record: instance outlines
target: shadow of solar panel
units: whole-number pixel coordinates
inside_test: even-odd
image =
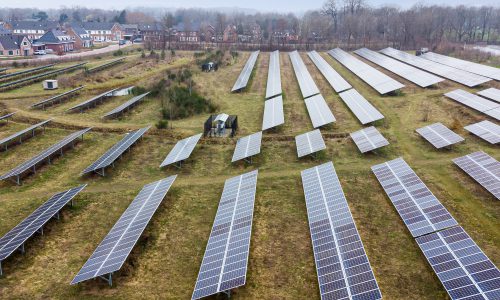
[[[259,154],[261,149],[262,132],[258,132],[251,135],[244,137],[240,138],[237,143],[232,159],[232,163],[233,162],[253,156]]]
[[[317,128],[336,121],[334,116],[322,95],[318,93],[318,95],[313,96],[304,100],[308,111],[308,113],[314,128]]]
[[[461,226],[452,228],[417,238],[416,241],[431,266],[448,293],[451,299],[500,299],[500,271],[470,237]]]
[[[245,285],[251,234],[258,171],[256,170],[226,180],[213,225],[193,293],[192,299],[198,299],[221,292],[229,291],[234,288]]]
[[[470,132],[492,144],[496,144],[500,142],[500,126],[493,123],[487,120],[486,120],[464,127],[464,128]]]
[[[309,72],[306,67],[300,55],[297,51],[289,52],[290,61],[291,60],[295,75],[297,79],[303,98],[307,98],[320,93],[320,92]]]
[[[443,95],[464,105],[495,118],[496,120],[500,120],[500,104],[483,98],[460,89],[452,91]]]
[[[269,68],[267,81],[266,92],[266,99],[268,99],[282,94],[281,80],[280,71],[280,55],[278,49],[270,54]]]
[[[236,91],[240,90],[246,87],[247,85],[253,69],[257,60],[260,51],[254,51],[256,52],[252,52],[244,67],[236,81],[231,91],[233,92]]]
[[[81,191],[87,186],[82,184],[81,186],[58,193],[53,196],[26,218],[2,237],[0,239],[0,275],[2,274],[1,267],[1,262],[11,255],[15,251],[21,248],[27,240],[37,232],[53,217],[57,215],[59,211]]]
[[[441,123],[435,123],[418,129],[415,131],[419,134],[436,148],[439,149],[445,147],[464,141],[464,139],[460,136],[449,129]]]
[[[490,88],[477,92],[477,94],[483,97],[493,100],[497,102],[500,102],[500,90],[495,88]]]
[[[175,163],[182,161],[188,158],[191,154],[202,135],[203,134],[198,134],[182,140],[177,143],[167,156],[160,166],[160,168]]]
[[[384,117],[381,113],[358,92],[354,89],[353,89],[340,93],[339,95],[344,102],[354,114],[363,125],[377,121],[383,119]]]
[[[403,221],[411,233],[413,237],[417,237],[450,227],[457,225],[457,222],[446,209],[402,158],[398,158],[381,164],[370,167],[386,193],[395,207]]]
[[[72,107],[67,110],[68,112],[81,111],[88,108],[95,107],[98,103],[103,101],[104,99],[112,96],[113,92],[114,92],[120,89],[116,88],[105,92],[85,101],[78,104]]]
[[[109,112],[104,115],[103,118],[114,118],[118,116],[124,112],[137,104],[145,98],[150,92],[148,92],[143,94],[136,96]]]
[[[326,146],[319,129],[318,129],[296,136],[295,138],[297,150],[297,154],[299,158],[326,149]]]
[[[164,179],[145,185],[128,207],[107,235],[99,245],[71,282],[72,285],[90,279],[107,275],[111,276],[112,273],[118,271],[122,266],[154,214],[165,197],[168,191],[178,175],[174,175]],[[109,277],[109,283],[111,286],[111,277]]]
[[[500,162],[482,151],[478,151],[465,156],[453,159],[453,162],[471,177],[492,194],[500,201]]]
[[[282,96],[278,96],[265,101],[264,115],[263,118],[262,130],[266,130],[280,125],[284,123],[283,101]]]
[[[427,52],[420,56],[426,59],[458,69],[482,76],[500,81],[500,69],[495,67],[480,64],[452,57],[431,52]]]
[[[330,162],[302,171],[301,173],[310,230],[317,273],[321,299],[381,299],[382,296],[348,205],[332,162]]]
[[[349,89],[353,87],[339,74],[326,62],[320,54],[315,51],[310,51],[312,52],[308,52],[308,55],[311,60],[316,66],[322,74],[332,87],[337,93],[338,93]]]
[[[372,126],[349,134],[362,154],[388,145],[390,144],[375,127]]]
[[[30,135],[31,136],[35,136],[36,129],[43,127],[53,119],[49,119],[49,120],[44,121],[31,126],[12,135],[1,140],[0,141],[0,147],[5,149],[6,150],[7,150],[8,146],[14,144],[17,142],[21,143],[26,135],[26,134],[30,133],[26,139],[28,139]]]

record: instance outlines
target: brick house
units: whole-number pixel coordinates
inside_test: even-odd
[[[231,25],[227,25],[223,33],[223,42],[234,43],[236,43],[238,40],[238,35],[237,28],[235,25],[229,24]]]
[[[32,44],[27,36],[17,35],[5,35],[0,37],[0,56],[29,56],[33,55]]]
[[[142,23],[138,24],[138,31],[140,36],[142,36],[143,42],[146,47],[152,49],[162,49],[165,45],[166,32],[162,24],[157,22],[153,23]]]
[[[42,36],[47,32],[53,29],[57,29],[60,27],[58,21],[38,21],[28,20],[26,21],[20,21],[12,22],[10,25],[13,35],[23,35],[27,36],[30,40],[34,40],[38,39]]]
[[[84,22],[79,25],[89,34],[92,41],[97,42],[116,42],[124,38],[124,32],[120,24],[116,23],[104,22]]]
[[[66,24],[66,34],[69,35],[74,42],[74,49],[79,50],[83,48],[90,48],[93,46],[93,42],[91,38],[89,33],[82,27],[78,24]]]
[[[71,37],[71,36],[66,33],[62,32],[63,31],[53,29],[49,31],[45,34],[39,39],[37,41],[38,44],[44,44],[46,49],[51,49],[56,53],[60,54],[68,52],[73,51],[75,47],[74,48],[75,41]]]
[[[215,27],[210,24],[206,23],[205,23],[201,25],[200,30],[200,35],[201,41],[208,42],[215,42],[216,40],[216,32]]]
[[[200,30],[201,27],[199,22],[188,22],[190,23],[181,22],[173,27],[175,38],[176,36],[176,41],[180,42],[191,43],[196,43],[201,41],[201,37]]]

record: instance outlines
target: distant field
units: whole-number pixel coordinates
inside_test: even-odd
[[[468,133],[463,126],[485,119],[484,115],[446,99],[442,94],[457,88],[474,91],[447,80],[436,88],[422,89],[384,70],[378,69],[406,85],[402,95],[383,97],[325,53],[320,53],[347,81],[384,114],[385,119],[376,125],[391,144],[374,154],[361,155],[350,138],[326,138],[327,149],[315,159],[297,159],[294,136],[313,129],[287,53],[281,53],[281,72],[284,95],[285,124],[279,132],[264,133],[261,154],[254,158],[254,165],[230,164],[237,138],[261,130],[269,53],[261,53],[250,88],[242,94],[230,94],[230,90],[250,53],[241,53],[234,65],[221,67],[216,73],[201,73],[191,52],[180,52],[166,61],[142,60],[139,53],[128,56],[125,62],[87,77],[80,71],[60,76],[62,88],[57,91],[44,91],[39,83],[0,93],[0,110],[18,111],[14,121],[0,127],[0,139],[26,127],[29,121],[55,119],[45,132],[5,152],[0,152],[0,170],[2,174],[80,127],[95,128],[75,148],[26,179],[21,187],[5,182],[0,183],[0,236],[7,232],[56,192],[84,183],[89,185],[76,199],[75,207],[63,209],[62,220],[49,222],[42,235],[28,241],[25,255],[15,254],[1,264],[5,274],[0,280],[0,294],[3,298],[22,299],[31,298],[189,299],[192,293],[225,180],[256,168],[259,172],[247,283],[232,294],[235,299],[320,299],[301,180],[300,171],[331,160],[335,166],[379,285],[385,299],[447,299],[446,293],[370,169],[372,165],[402,156],[496,265],[500,265],[500,207],[494,197],[456,167],[450,160],[480,149],[500,160],[499,149]],[[172,122],[173,130],[159,130],[154,128],[102,178],[98,176],[80,177],[80,172],[120,139],[128,131],[156,123],[160,117],[161,103],[152,97],[118,120],[102,121],[102,115],[131,97],[117,97],[81,114],[69,114],[65,112],[69,107],[111,88],[150,84],[165,76],[166,70],[189,65],[194,73],[195,90],[220,106],[220,112],[238,115],[240,130],[234,139],[203,139],[180,171],[172,167],[160,171],[159,165],[179,138],[202,132],[207,113]],[[115,275],[112,289],[103,280],[90,281],[74,286],[69,283],[144,184],[173,175],[179,175],[124,267]],[[338,121],[321,132],[336,134],[353,132],[363,127],[304,53],[300,54]],[[415,129],[436,122],[442,122],[467,140],[449,150],[437,151],[416,133]],[[80,85],[86,86],[80,94],[44,111],[28,109],[31,104]],[[96,66],[114,58],[89,61],[89,65]],[[500,88],[498,81],[486,86]]]

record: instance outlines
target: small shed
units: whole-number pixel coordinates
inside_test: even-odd
[[[43,88],[46,90],[53,90],[58,88],[58,81],[56,80],[44,80],[43,83]]]

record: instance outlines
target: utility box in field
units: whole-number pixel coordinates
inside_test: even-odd
[[[56,80],[47,80],[43,81],[43,88],[46,90],[53,90],[58,88],[58,81]]]

